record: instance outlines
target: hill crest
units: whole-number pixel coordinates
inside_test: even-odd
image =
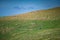
[[[21,14],[13,16],[3,17],[5,18],[0,18],[0,20],[11,20],[15,19],[20,20],[49,20],[53,19],[51,20],[60,19],[60,7],[56,7],[58,8],[54,8],[45,10],[39,10],[31,12],[25,13],[26,14]]]

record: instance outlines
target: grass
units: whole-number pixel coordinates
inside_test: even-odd
[[[40,10],[42,11],[38,10],[40,11],[35,11],[24,14],[13,16],[0,17],[0,40],[60,40],[60,7],[57,8],[56,8],[45,10]]]
[[[60,28],[59,30],[60,26],[60,20],[9,20],[11,21],[7,20],[9,21],[0,21],[0,39],[3,40],[60,40],[60,33],[59,35],[60,32]]]

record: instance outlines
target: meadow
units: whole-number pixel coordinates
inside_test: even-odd
[[[0,21],[0,40],[60,40],[60,20],[9,20],[7,21]]]

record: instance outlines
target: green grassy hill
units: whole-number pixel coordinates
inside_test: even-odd
[[[0,18],[0,40],[60,40],[60,7],[56,8],[54,8],[46,10],[40,10],[27,13],[13,16],[9,16]]]

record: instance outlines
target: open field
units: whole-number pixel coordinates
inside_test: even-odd
[[[37,20],[14,20],[10,21],[0,21],[0,40],[60,40],[60,20],[51,20],[47,21]]]

